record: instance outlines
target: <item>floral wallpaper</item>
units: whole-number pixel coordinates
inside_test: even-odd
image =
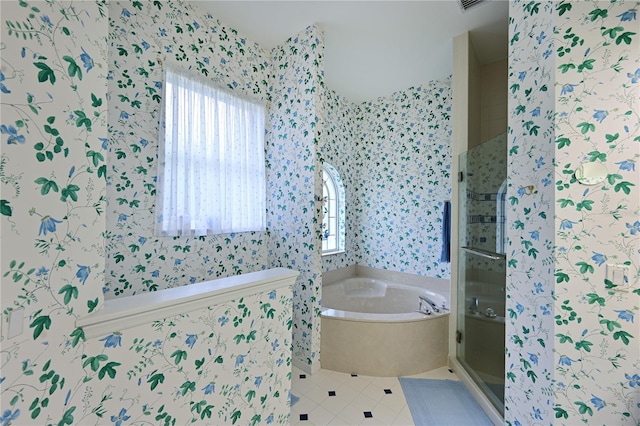
[[[293,360],[297,366],[309,372],[319,370],[321,294],[321,241],[322,169],[318,153],[322,127],[323,55],[324,46],[322,33],[314,25],[288,40],[272,52],[271,68],[273,72],[271,76],[269,120],[270,126],[267,133],[267,197],[268,201],[267,226],[269,235],[268,252],[271,267],[289,267],[301,271],[293,292]]]
[[[88,382],[91,405],[86,404],[73,413],[78,424],[128,423],[177,424],[289,424],[289,401],[291,362],[291,288],[284,291],[270,291],[193,312],[175,316],[123,331],[115,332],[88,342],[82,355],[77,354],[78,367],[84,372],[83,382]]]
[[[1,424],[40,424],[64,421],[70,424],[80,418],[86,389],[91,389],[96,381],[95,374],[83,370],[80,355],[86,344],[83,331],[75,326],[75,318],[98,309],[102,303],[102,284],[104,280],[104,250],[102,233],[105,228],[106,152],[101,143],[107,138],[107,8],[104,2],[54,3],[20,1],[1,3],[2,29],[0,85],[1,99],[0,210],[2,283],[2,335],[0,342]],[[14,324],[24,318],[22,334],[9,338],[8,319],[14,313]],[[82,384],[85,376],[94,383]]]
[[[450,277],[449,264],[440,263],[442,226],[442,212],[444,201],[451,199],[450,171],[451,167],[451,81],[445,80],[397,92],[391,96],[360,104],[351,103],[327,89],[325,133],[321,150],[323,157],[341,173],[346,190],[346,253],[323,256],[323,268],[327,271],[355,264],[441,278]]]
[[[510,45],[510,70],[509,205],[508,291],[506,420],[508,424],[552,423],[563,424],[591,423],[636,425],[640,420],[640,389],[638,382],[640,355],[636,317],[638,311],[640,252],[639,224],[640,170],[635,167],[640,154],[640,59],[637,46],[640,27],[637,17],[638,2],[559,2],[541,3],[516,1],[511,4]],[[607,171],[603,181],[592,185],[582,184],[575,179],[575,170],[583,163],[601,163]],[[626,279],[611,280],[607,265],[624,265],[627,269]]]
[[[122,173],[145,175],[138,167],[156,160],[140,140],[151,141],[151,130],[126,126],[122,96],[131,96],[126,112],[130,115],[156,101],[151,97],[135,104],[136,94],[152,93],[153,79],[133,82],[126,92],[108,91],[108,86],[129,75],[111,63],[107,40],[114,36],[115,20],[109,25],[109,16],[132,18],[141,10],[159,19],[180,17],[180,3],[132,2],[126,5],[101,2],[1,2],[2,26],[0,89],[2,100],[0,172],[2,188],[0,224],[2,233],[2,333],[0,341],[1,424],[117,424],[139,423],[288,424],[289,408],[292,291],[284,289],[260,294],[90,339],[75,324],[77,317],[102,309],[106,253],[116,253],[119,245],[112,238],[116,232],[133,232],[117,226],[112,232],[107,222],[123,224],[118,215],[141,215],[137,208],[148,209],[150,181],[121,179]],[[111,215],[108,210],[120,201],[105,195],[121,185],[120,195],[131,210]],[[18,320],[22,312],[25,326],[21,335],[8,336],[8,319]],[[107,162],[121,155],[138,158],[130,168]],[[161,269],[161,244],[140,259],[159,258],[157,267]],[[106,117],[115,110],[125,129],[118,130]],[[232,247],[238,257],[254,255],[248,247]],[[218,241],[224,251],[239,240],[229,235],[229,241]],[[149,190],[144,198],[124,189],[134,184],[137,191]],[[141,53],[132,45],[120,56],[129,57]],[[187,241],[173,241],[189,254]],[[137,121],[150,123],[150,115],[140,114]],[[143,70],[134,67],[131,72],[151,72],[147,61]],[[131,290],[118,280],[121,295]],[[226,260],[229,270],[242,261]],[[136,240],[150,236],[139,229]],[[123,148],[124,139],[135,145]]]
[[[634,319],[640,312],[640,173],[635,164],[640,158],[640,22],[637,18],[638,2],[620,2],[615,4],[561,3],[557,5],[558,29],[564,38],[556,43],[556,160],[554,185],[556,192],[556,314],[561,314],[556,323],[555,384],[556,403],[554,409],[556,418],[601,423],[636,424],[640,422],[640,389],[638,383],[640,368],[639,330]],[[580,163],[602,163],[608,171],[604,182],[590,187],[579,183],[565,171],[576,169]],[[628,282],[612,281],[606,270],[610,264],[626,265]],[[592,379],[603,385],[598,388],[578,389],[573,385]],[[633,291],[616,291],[616,286],[630,285]]]
[[[164,61],[192,70],[245,95],[264,100],[268,100],[268,56],[258,45],[241,36],[233,29],[225,26],[212,16],[201,12],[190,2],[175,1],[161,2],[126,2],[109,2],[109,58],[111,63],[109,78],[109,140],[103,141],[108,153],[109,170],[107,222],[107,278],[105,289],[107,298],[177,286],[262,269],[268,265],[266,234],[259,232],[217,235],[204,237],[158,237],[153,235],[153,220],[157,169],[158,125],[162,88]]]
[[[357,213],[359,217],[358,252],[358,263],[367,266],[447,279],[450,275],[449,263],[440,263],[442,226],[442,213],[445,200],[451,200],[451,81],[433,81],[427,85],[400,91],[388,98],[383,98],[361,105],[361,112],[356,121],[356,132],[361,138],[360,152],[361,160],[357,183],[359,190],[359,203]]]
[[[321,142],[320,150],[322,159],[332,165],[339,174],[345,190],[345,253],[327,255],[322,257],[323,271],[335,270],[357,264],[358,247],[357,243],[359,222],[358,211],[360,189],[356,182],[361,162],[361,154],[359,149],[361,142],[355,128],[355,121],[360,110],[358,105],[347,100],[332,90],[327,88],[323,107],[325,115],[324,136]]]
[[[450,82],[436,82],[354,107],[325,89],[322,80],[323,47],[321,31],[312,26],[269,54],[187,2],[28,2],[2,2],[0,155],[2,278],[2,333],[0,341],[2,424],[93,424],[138,422],[287,423],[290,362],[313,370],[319,367],[320,255],[321,159],[331,162],[354,188],[355,240],[343,257],[325,261],[325,271],[352,261],[369,266],[447,278],[449,265],[439,264],[441,202],[449,198]],[[637,424],[640,420],[640,357],[638,339],[640,225],[639,114],[638,2],[534,2],[513,0],[510,9],[509,143],[506,416],[507,424],[556,423]],[[270,195],[269,232],[200,239],[159,239],[151,236],[155,163],[155,125],[163,61],[181,62],[242,92],[271,101],[267,151]],[[269,292],[89,340],[75,324],[76,317],[100,309],[104,297],[128,295],[273,266],[287,266],[303,271],[292,292]],[[572,175],[582,162],[600,163],[608,169],[605,181],[582,186]],[[630,290],[624,293],[607,275],[607,264],[627,266]],[[13,312],[24,313],[24,332],[10,339],[7,320]],[[323,137],[332,136],[350,150],[328,146]],[[358,165],[358,174],[340,169],[351,162]]]
[[[506,249],[507,259],[506,312],[505,327],[506,337],[505,422],[510,425],[540,422],[553,423],[554,335],[554,251],[554,193],[553,146],[554,82],[553,35],[555,6],[550,2],[538,5],[533,14],[525,10],[526,3],[510,3],[509,89],[509,101],[507,216],[508,243]],[[527,193],[524,188],[534,185],[535,190]]]

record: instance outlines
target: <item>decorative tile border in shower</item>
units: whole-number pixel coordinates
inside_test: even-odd
[[[467,190],[467,198],[468,200],[479,201],[491,201],[496,202],[498,199],[498,194],[496,193],[481,193],[470,190]]]
[[[468,215],[467,218],[467,223],[469,224],[484,223],[498,223],[497,216],[493,215]]]

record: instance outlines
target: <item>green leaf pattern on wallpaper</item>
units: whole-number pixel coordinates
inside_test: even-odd
[[[451,199],[451,80],[445,79],[395,93],[390,97],[361,105],[361,119],[360,128],[364,134],[361,150],[360,196],[361,201],[356,211],[360,216],[359,242],[362,259],[359,263],[372,267],[443,278],[449,278],[449,264],[440,262],[442,229],[442,213],[445,200]]]
[[[618,291],[625,284],[636,290],[640,283],[640,169],[637,165],[640,153],[640,26],[637,15],[639,4],[633,1],[601,2],[547,2],[517,1],[511,4],[510,45],[510,83],[513,98],[510,134],[509,222],[520,225],[509,231],[508,329],[506,416],[508,425],[537,423],[558,424],[638,424],[640,420],[640,347],[638,331],[639,290]],[[583,186],[575,177],[575,171],[583,162],[605,165],[607,173],[601,183]],[[609,264],[627,267],[626,278],[611,281]],[[530,184],[536,189],[528,195],[518,191]],[[537,256],[530,255],[529,247],[537,248]],[[535,126],[538,130],[534,136],[529,130]]]
[[[268,242],[269,260],[272,266],[288,266],[300,271],[293,297],[294,310],[293,321],[293,359],[300,366],[309,366],[313,368],[319,365],[321,297],[321,235],[319,223],[321,207],[321,169],[317,152],[323,120],[321,107],[322,101],[324,45],[322,32],[314,25],[288,39],[272,51],[271,60],[273,85],[270,90],[271,100],[269,111],[270,127],[267,131],[267,197],[268,201],[267,224],[270,238]]]
[[[442,227],[442,212],[444,201],[451,198],[451,80],[445,79],[397,92],[389,96],[359,104],[352,103],[328,89],[324,105],[326,117],[324,129],[326,137],[321,149],[324,160],[336,167],[347,187],[347,249],[345,254],[322,257],[325,271],[355,264],[447,279],[450,275],[449,264],[440,263]]]
[[[160,238],[153,235],[157,170],[158,126],[162,94],[163,64],[169,62],[210,79],[218,84],[263,101],[269,98],[269,56],[257,45],[242,37],[233,29],[225,27],[211,15],[183,2],[111,2],[109,6],[110,23],[109,44],[110,71],[109,76],[109,94],[110,138],[108,144],[109,165],[107,251],[105,297],[109,298],[178,286],[210,279],[259,270],[267,267],[267,236],[262,232],[238,233],[199,237]]]
[[[75,324],[78,317],[101,309],[106,278],[106,293],[123,295],[183,284],[217,275],[206,271],[220,269],[227,275],[265,267],[263,238],[258,234],[197,241],[145,242],[151,233],[144,226],[153,209],[156,119],[160,77],[155,60],[169,47],[194,58],[198,70],[242,85],[244,90],[260,94],[266,86],[266,60],[234,32],[182,2],[61,2],[19,2],[2,2],[2,64],[0,84],[2,95],[0,181],[2,188],[2,331],[0,356],[1,424],[183,424],[190,423],[231,424],[288,423],[292,303],[290,290],[267,292],[90,339]],[[25,317],[23,334],[10,338],[6,334],[8,317],[21,309]],[[144,54],[156,39],[170,40],[165,44],[157,44],[148,59]],[[182,45],[177,35],[198,34],[196,38]],[[204,55],[196,56],[194,49],[208,52],[209,69]],[[107,259],[112,270],[116,278],[104,273]],[[245,53],[251,60],[232,62]],[[182,259],[189,269],[178,267]],[[141,227],[122,226],[134,222]],[[114,161],[126,157],[129,163]]]

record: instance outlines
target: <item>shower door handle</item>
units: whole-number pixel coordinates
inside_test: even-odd
[[[462,246],[461,249],[462,249],[473,254],[483,257],[495,260],[505,259],[506,258],[505,254],[498,253],[492,252],[485,250],[466,246]]]

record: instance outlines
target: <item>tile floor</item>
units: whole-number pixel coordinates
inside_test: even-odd
[[[292,394],[300,399],[291,407],[291,425],[340,425],[344,426],[361,425],[376,425],[413,426],[414,424],[398,378],[392,377],[376,377],[346,374],[322,369],[313,375],[309,375],[293,366],[292,375]],[[458,380],[454,373],[445,366],[436,370],[409,377]]]

